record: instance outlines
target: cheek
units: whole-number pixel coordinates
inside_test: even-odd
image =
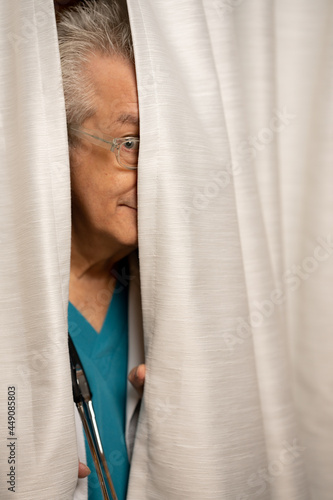
[[[89,230],[93,229],[115,235],[133,230],[136,225],[136,211],[118,205],[125,200],[135,202],[136,190],[136,175],[128,171],[121,170],[115,167],[109,157],[105,158],[97,155],[78,156],[71,158],[71,179],[72,199],[73,221],[86,226]]]
[[[87,168],[83,165],[75,165],[71,170],[71,185],[73,206],[77,208],[88,217],[91,219],[102,219],[106,216],[109,216],[116,211],[118,196],[119,198],[119,182],[109,174],[97,171],[91,168]]]

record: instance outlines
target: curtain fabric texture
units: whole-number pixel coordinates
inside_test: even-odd
[[[141,138],[138,187],[140,260],[147,367],[146,385],[130,477],[128,500],[178,499],[241,500],[256,499],[293,500],[300,499],[329,500],[332,489],[332,374],[331,367],[332,281],[332,114],[332,2],[308,0],[300,2],[253,0],[182,1],[128,0],[135,49],[140,108]]]
[[[0,206],[1,243],[0,248],[0,307],[1,328],[0,367],[0,430],[0,498],[21,500],[72,499],[77,479],[77,456],[74,425],[73,406],[67,349],[67,315],[70,239],[70,200],[68,155],[65,113],[53,2],[49,0],[26,0],[11,2],[0,2],[0,129]]]
[[[333,486],[332,463],[332,360],[333,233],[332,222],[333,42],[333,4],[328,0],[182,0],[127,0],[135,48],[140,109],[141,139],[138,178],[139,251],[147,368],[147,376],[130,477],[128,500],[331,500]],[[0,312],[1,318],[0,377],[0,495],[1,499],[71,500],[77,480],[77,455],[67,345],[67,314],[70,246],[70,188],[65,113],[53,5],[51,0],[27,0],[19,2],[0,2],[0,155],[1,159],[0,182]]]

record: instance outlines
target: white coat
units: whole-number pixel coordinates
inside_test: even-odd
[[[133,367],[145,362],[144,361],[143,334],[140,283],[138,259],[135,251],[129,257],[129,277],[124,279],[128,281],[123,286],[129,286],[128,317],[128,332],[129,338],[128,361],[128,374]],[[137,392],[128,381],[127,390],[126,421],[126,429],[125,436],[129,459],[131,459],[137,421],[137,413],[136,409],[140,398]],[[76,429],[79,459],[82,463],[86,463],[86,456],[83,429],[79,415],[75,407]],[[88,481],[86,477],[85,479],[78,479],[77,486],[74,495],[73,500],[88,500]]]

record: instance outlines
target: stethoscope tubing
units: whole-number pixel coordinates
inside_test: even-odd
[[[104,500],[110,500],[107,487],[104,478],[102,468],[103,468],[111,492],[112,500],[118,500],[114,487],[103,449],[94,411],[91,392],[83,367],[75,347],[69,334],[68,336],[73,392],[73,397],[79,413],[94,463]]]
[[[103,475],[102,470],[95,445],[92,434],[91,434],[84,408],[84,403],[76,403],[78,409],[87,439],[94,463],[100,485],[102,492],[103,496],[103,500],[110,500],[107,489],[104,479]]]
[[[113,500],[118,500],[114,487],[109,470],[105,457],[104,451],[102,445],[101,439],[99,433],[92,402],[91,400],[86,403],[87,412],[89,416],[95,440],[96,446],[100,460],[102,463],[107,480]]]

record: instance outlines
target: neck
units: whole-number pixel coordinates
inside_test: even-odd
[[[102,280],[109,276],[115,264],[129,254],[134,249],[121,246],[112,241],[103,241],[103,238],[86,236],[90,232],[86,232],[83,238],[72,228],[71,251],[71,262],[70,273],[71,281],[76,280]]]
[[[94,245],[91,237],[81,240],[74,231],[72,237],[71,260],[69,291],[69,300],[81,313],[98,333],[101,329],[116,285],[116,275],[114,265],[130,252],[122,251],[111,246]],[[89,245],[86,243],[89,239]]]

